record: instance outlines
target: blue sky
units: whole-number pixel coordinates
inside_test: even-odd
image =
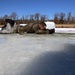
[[[75,0],[0,0],[0,17],[1,17],[7,14],[8,15],[10,15],[12,12],[16,12],[19,16],[20,17],[23,15],[25,15],[39,13],[42,15],[44,14],[48,16],[50,20],[51,19],[53,18],[55,13],[65,12],[63,13],[68,14],[68,12],[71,12],[74,16],[75,14]]]

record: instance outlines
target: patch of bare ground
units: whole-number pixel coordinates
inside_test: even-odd
[[[56,24],[56,28],[75,28],[75,24]]]

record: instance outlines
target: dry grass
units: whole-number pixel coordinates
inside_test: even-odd
[[[56,24],[56,28],[75,28],[75,24]]]

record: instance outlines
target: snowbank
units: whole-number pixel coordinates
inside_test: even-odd
[[[75,33],[75,28],[55,28],[55,33]]]

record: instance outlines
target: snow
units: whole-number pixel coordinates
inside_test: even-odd
[[[26,26],[28,24],[20,24],[20,26]]]
[[[51,75],[49,74],[54,75],[75,75],[75,34],[60,34],[54,33],[56,34],[47,34],[43,35],[45,34],[40,35],[34,34],[25,34],[21,35],[17,34],[0,34],[0,75]]]
[[[75,28],[55,28],[55,33],[75,33]]]

